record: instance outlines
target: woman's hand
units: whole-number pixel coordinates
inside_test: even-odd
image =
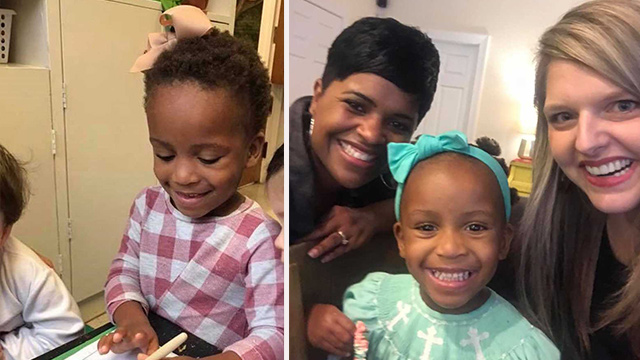
[[[321,262],[325,263],[334,259],[342,255],[351,250],[359,248],[373,236],[375,232],[373,225],[375,221],[375,215],[368,208],[351,208],[339,206],[334,206],[322,224],[311,233],[301,240],[304,241],[321,241],[307,253],[313,258],[322,257]],[[343,244],[343,238],[337,231],[341,231],[349,243]]]
[[[5,358],[2,346],[0,346],[0,360],[5,360]]]
[[[395,218],[393,210],[393,200],[389,199],[360,208],[353,208],[338,206],[333,207],[323,222],[312,232],[299,241],[305,242],[310,241],[320,241],[308,253],[309,257],[316,258],[322,256],[321,262],[325,263],[361,246],[371,239],[376,233],[384,231],[391,231]],[[343,245],[343,239],[338,231],[342,232],[348,243]]]
[[[332,305],[322,304],[315,304],[312,308],[309,314],[307,324],[307,337],[312,346],[319,348],[333,354],[340,356],[349,356],[353,348],[353,338],[356,328],[353,322],[336,307]]]
[[[119,306],[114,314],[114,319],[117,325],[117,329],[113,332],[101,338],[98,343],[98,350],[100,354],[105,354],[111,351],[115,353],[123,353],[138,348],[142,350],[145,354],[149,355],[159,348],[157,335],[151,326],[140,304],[134,301],[128,301]]]

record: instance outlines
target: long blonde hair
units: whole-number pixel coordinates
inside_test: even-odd
[[[597,210],[582,191],[565,176],[550,153],[547,122],[543,112],[546,96],[547,71],[550,62],[556,59],[569,60],[591,69],[640,100],[640,3],[636,0],[596,0],[579,5],[568,12],[558,23],[547,30],[539,40],[534,103],[538,111],[532,192],[520,226],[521,252],[518,281],[518,288],[524,310],[531,317],[533,322],[552,338],[568,358],[581,358],[590,351],[589,334],[597,328],[614,323],[620,333],[629,336],[640,329],[640,266],[636,260],[630,267],[630,275],[624,288],[617,294],[613,306],[604,313],[597,325],[590,322],[590,312],[594,278],[600,245],[607,216]]]

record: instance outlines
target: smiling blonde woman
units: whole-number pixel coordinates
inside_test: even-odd
[[[640,2],[633,0],[599,0],[583,4],[571,10],[555,25],[546,31],[540,39],[536,80],[535,103],[538,110],[533,189],[521,226],[522,247],[519,274],[519,287],[524,306],[538,325],[550,335],[566,359],[631,359],[640,357],[640,175],[638,164],[640,158]]]

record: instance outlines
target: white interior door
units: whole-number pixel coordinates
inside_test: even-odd
[[[289,14],[290,29],[289,34],[289,102],[291,103],[299,97],[312,94],[314,81],[321,77],[326,63],[327,53],[333,41],[343,29],[343,16],[333,13],[310,1],[302,0],[291,0]]]
[[[415,135],[424,134],[429,134],[433,135],[452,130],[458,130],[466,134],[471,142],[475,135],[476,117],[480,86],[484,65],[484,60],[488,38],[482,35],[433,32],[428,32],[439,52],[441,64],[436,94],[431,108],[417,129]]]
[[[143,90],[142,73],[131,74],[128,69],[145,48],[148,33],[161,30],[158,24],[159,2],[147,0],[121,0],[117,2],[102,0],[61,0],[61,16],[64,71],[67,99],[65,114],[69,199],[69,218],[71,222],[71,234],[72,291],[76,300],[80,301],[102,290],[110,264],[118,249],[130,207],[135,196],[144,186],[152,185],[156,182],[152,170],[152,155],[143,107]]]

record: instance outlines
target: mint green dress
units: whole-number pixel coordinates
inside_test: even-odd
[[[344,313],[355,322],[363,321],[367,330],[365,335],[369,343],[367,360],[397,360],[404,359],[427,360],[445,360],[449,359],[462,360],[495,360],[499,359],[528,360],[551,360],[560,359],[560,353],[551,341],[538,329],[533,326],[507,301],[492,291],[490,297],[484,305],[469,313],[457,315],[439,313],[428,307],[421,298],[418,284],[411,275],[393,275],[378,272],[369,274],[363,281],[350,287],[345,294],[344,303]]]

